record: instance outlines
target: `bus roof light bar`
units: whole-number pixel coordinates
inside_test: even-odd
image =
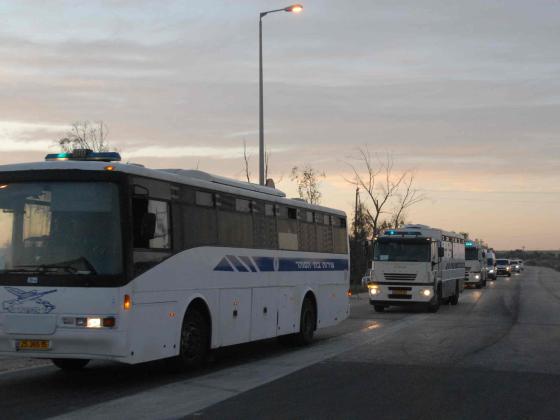
[[[121,157],[119,153],[115,152],[94,152],[89,149],[75,149],[69,153],[68,152],[62,153],[48,154],[45,158],[46,161],[66,161],[70,160],[75,161],[93,161],[108,162],[121,161]]]

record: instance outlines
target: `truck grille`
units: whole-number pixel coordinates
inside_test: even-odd
[[[416,273],[384,273],[384,276],[385,280],[390,281],[414,281],[417,275]]]
[[[471,267],[465,267],[465,272],[468,273],[470,271]]]

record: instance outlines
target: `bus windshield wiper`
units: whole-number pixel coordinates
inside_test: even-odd
[[[18,266],[11,270],[6,271],[13,272],[34,272],[42,274],[48,274],[54,271],[63,270],[71,274],[75,274],[79,271],[74,267],[69,265],[49,264],[45,264],[41,265],[26,265]]]
[[[56,272],[62,270],[70,274],[78,274],[83,275],[92,274],[96,276],[97,272],[91,263],[83,256],[78,259],[56,263],[35,265],[25,265],[17,266],[13,269],[4,271],[13,273],[18,272],[30,273],[30,272],[42,274],[51,274]]]

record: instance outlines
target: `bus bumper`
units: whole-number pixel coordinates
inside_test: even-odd
[[[121,361],[125,362],[125,358],[128,354],[126,334],[122,331],[114,330],[93,330],[59,329],[55,333],[46,335],[36,334],[9,334],[0,329],[0,356],[31,358],[65,358],[98,359]],[[19,345],[25,340],[26,344],[41,343],[42,349],[19,349]]]

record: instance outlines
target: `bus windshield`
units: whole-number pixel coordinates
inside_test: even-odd
[[[380,241],[376,242],[374,253],[374,261],[390,261],[413,262],[429,262],[431,259],[431,244],[427,241],[407,241],[392,240],[388,241]]]
[[[476,248],[465,248],[465,260],[477,260],[478,258],[478,249]]]
[[[105,182],[22,182],[0,185],[0,274],[10,273],[15,274],[98,275],[113,275],[122,273],[122,253],[118,186],[114,184]]]

